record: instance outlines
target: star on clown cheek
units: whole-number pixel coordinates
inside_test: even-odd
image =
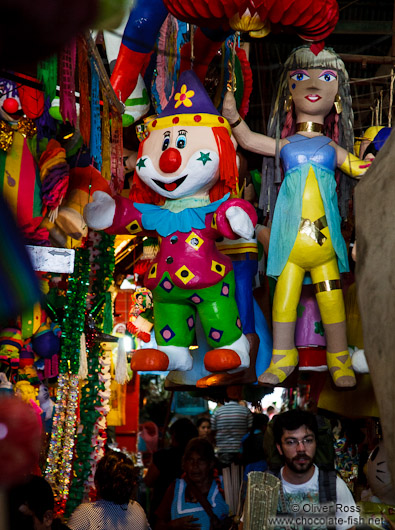
[[[141,159],[137,162],[136,166],[140,169],[143,167],[147,167],[145,165],[145,163],[147,159],[145,158],[139,158]]]
[[[200,152],[200,157],[195,160],[200,161],[204,164],[202,165],[205,166],[208,161],[212,161],[212,159],[210,157],[210,153],[206,153]]]

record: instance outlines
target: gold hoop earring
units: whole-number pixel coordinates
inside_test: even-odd
[[[287,112],[291,111],[292,105],[293,100],[292,95],[289,95],[287,99],[285,100],[284,105],[284,110]]]
[[[335,97],[334,104],[337,115],[341,113],[343,109],[342,104],[341,97],[338,93]]]

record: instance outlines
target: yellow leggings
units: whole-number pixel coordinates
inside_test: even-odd
[[[297,307],[299,302],[303,280],[306,271],[310,272],[313,283],[319,291],[316,296],[320,311],[323,324],[339,323],[345,320],[345,312],[343,294],[339,284],[340,276],[335,253],[330,239],[328,227],[322,231],[328,238],[321,247],[308,236],[299,232],[287,263],[278,279],[273,302],[273,320],[277,322],[295,322],[297,317]]]

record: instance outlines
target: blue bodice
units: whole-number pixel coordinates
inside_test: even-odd
[[[291,143],[286,144],[281,150],[280,155],[283,167],[285,173],[298,166],[311,162],[328,169],[332,171],[336,170],[336,152],[334,147],[330,145],[331,139],[325,136],[317,136],[310,138],[297,134],[286,139]]]
[[[302,205],[307,176],[312,169],[317,180],[332,242],[337,258],[340,272],[348,271],[348,259],[346,246],[341,233],[341,221],[337,201],[335,173],[336,165],[336,149],[330,145],[331,139],[325,136],[318,136],[310,138],[297,134],[286,139],[290,142],[282,147],[280,154],[284,170],[285,177],[280,189],[274,212],[270,237],[267,271],[267,275],[276,278],[280,275],[287,261],[297,236],[302,213]]]

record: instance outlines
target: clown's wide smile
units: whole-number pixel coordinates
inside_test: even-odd
[[[184,176],[179,178],[172,182],[164,182],[154,179],[153,180],[154,183],[161,188],[166,191],[171,192],[177,189],[184,181],[187,178],[188,174]]]

